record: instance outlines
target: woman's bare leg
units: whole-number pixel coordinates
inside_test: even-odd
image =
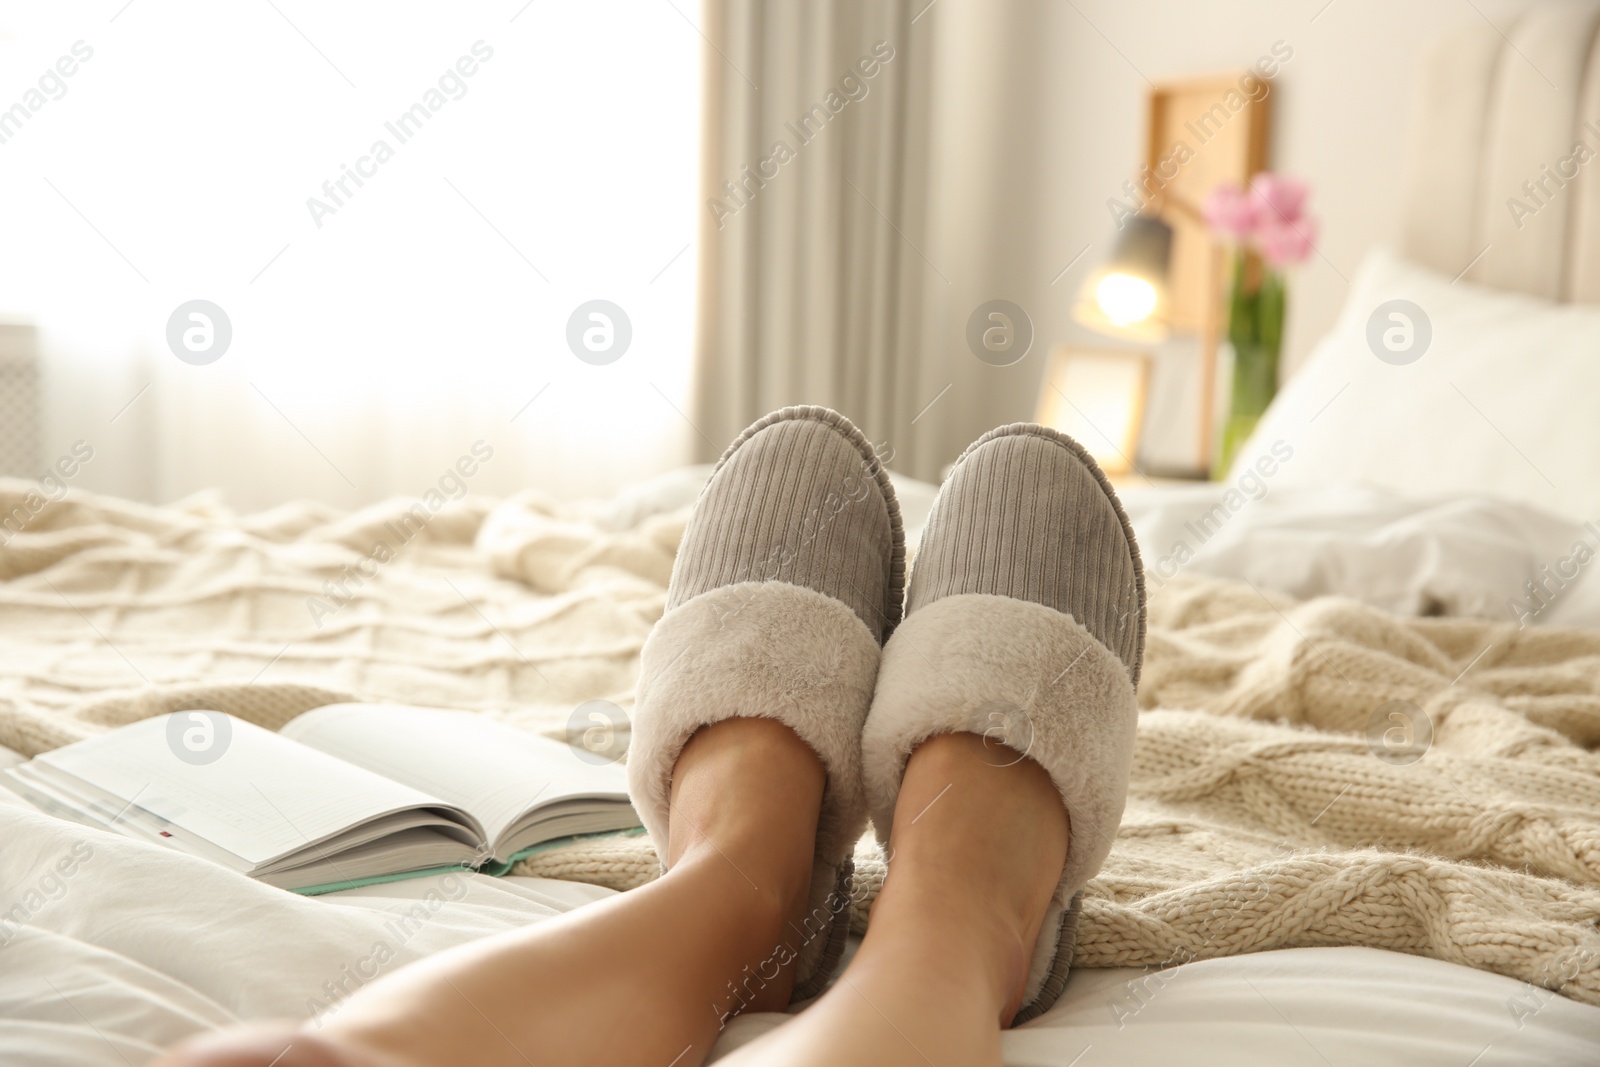
[[[792,965],[768,983],[751,978],[783,943],[798,949],[797,922],[806,905],[824,778],[822,765],[810,748],[786,727],[772,720],[743,718],[704,727],[691,738],[673,772],[669,873],[654,883],[529,927],[475,942],[415,963],[359,991],[319,1030],[273,1025],[211,1035],[160,1062],[160,1067],[436,1067],[470,1062],[483,1067],[602,1063],[627,1067],[695,1067],[706,1057],[730,1009],[777,1011],[787,1005],[793,980]]]
[[[1000,1063],[1000,1033],[1020,1006],[1030,955],[1065,860],[1069,831],[1067,813],[1045,770],[1029,758],[1013,764],[973,733],[932,737],[911,754],[895,810],[889,873],[873,910],[867,935],[847,970],[821,999],[794,1019],[735,1052],[721,1064],[953,1067]]]

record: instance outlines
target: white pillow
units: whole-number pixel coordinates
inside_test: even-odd
[[[1600,307],[1562,304],[1456,282],[1379,249],[1369,254],[1354,280],[1338,322],[1279,394],[1236,459],[1231,476],[1235,479],[1280,440],[1273,486],[1361,482],[1413,497],[1479,493],[1524,502],[1579,520],[1600,519]]]

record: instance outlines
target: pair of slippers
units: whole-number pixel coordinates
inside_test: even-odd
[[[749,427],[725,451],[695,507],[673,571],[665,614],[644,646],[628,767],[632,801],[661,855],[666,856],[672,767],[697,728],[737,716],[762,716],[782,721],[813,748],[827,770],[810,897],[797,951],[795,1001],[816,996],[833,976],[848,934],[853,851],[869,820],[886,846],[901,780],[912,749],[937,733],[972,732],[1042,764],[1058,789],[1070,819],[1069,853],[1032,959],[1019,1024],[1047,1010],[1063,990],[1073,953],[1081,889],[1106,859],[1123,812],[1136,728],[1135,692],[1144,645],[1145,597],[1138,550],[1121,505],[1093,459],[1070,437],[1031,423],[999,427],[972,444],[951,469],[929,517],[907,590],[903,526],[892,486],[870,442],[845,417],[826,408],[806,406],[777,410]]]

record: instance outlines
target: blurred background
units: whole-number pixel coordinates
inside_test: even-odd
[[[1105,451],[1152,475],[1203,476],[1214,462],[1228,402],[1228,347],[1217,322],[1173,321],[1144,335],[1086,325],[1084,288],[1116,253],[1126,214],[1168,206],[1139,184],[1141,167],[1169,152],[1155,134],[1162,99],[1248,76],[1250,137],[1217,174],[1246,181],[1256,169],[1293,175],[1310,188],[1314,244],[1295,265],[1279,359],[1286,377],[1333,322],[1361,256],[1398,228],[1414,61],[1423,42],[1451,24],[1508,20],[1536,3],[1220,0],[1202,5],[1159,0],[871,0],[780,5],[748,0],[415,4],[113,0],[103,3],[0,5],[0,189],[7,207],[0,251],[0,473],[33,479],[81,442],[93,451],[71,485],[164,504],[206,490],[245,510],[308,497],[344,507],[423,492],[478,441],[493,448],[469,489],[499,496],[528,486],[560,495],[598,495],[685,463],[710,460],[747,421],[785,402],[832,404],[893,450],[895,470],[930,480],[986,427],[1035,416],[1082,375],[1056,354],[1136,353],[1139,381],[1105,410],[1134,433]],[[1226,267],[1194,270],[1181,219],[1171,266],[1215,296],[1227,290]],[[1092,383],[1067,412],[1099,426]],[[971,338],[998,327],[1001,352]]]

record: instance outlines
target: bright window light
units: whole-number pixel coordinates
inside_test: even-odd
[[[0,194],[7,206],[0,258],[0,320],[38,326],[46,390],[43,453],[52,458],[81,437],[97,452],[78,486],[164,502],[216,486],[235,507],[259,507],[302,496],[348,505],[419,493],[480,438],[496,451],[471,489],[499,495],[531,486],[563,495],[597,495],[687,461],[697,227],[701,48],[694,5],[628,0],[600,4],[216,3],[175,0],[147,5],[0,5],[0,111],[23,104],[0,140]],[[170,351],[168,320],[196,300],[226,312],[230,347],[216,361],[197,366]],[[613,362],[573,353],[567,330],[596,301],[623,309],[628,321],[601,324],[629,345]],[[212,326],[192,324],[185,336],[196,343]]]

